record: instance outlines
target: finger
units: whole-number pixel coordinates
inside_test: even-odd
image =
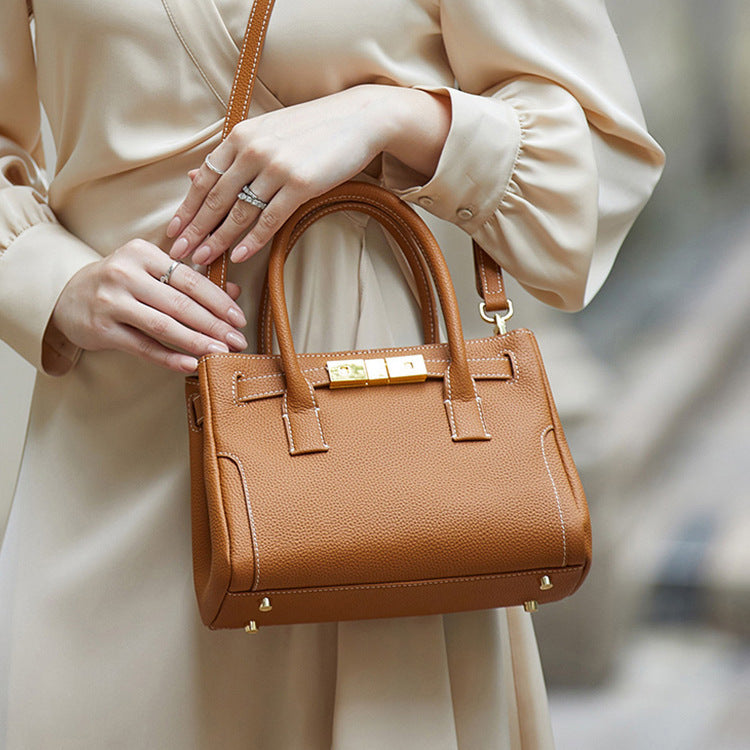
[[[235,243],[238,238],[244,235],[261,215],[261,209],[245,201],[237,199],[222,224],[199,248],[193,256],[196,263],[209,264],[218,258]]]
[[[242,291],[240,286],[232,282],[227,282],[227,294],[235,301],[238,299]]]
[[[258,207],[253,204],[241,199],[237,194],[237,199],[223,222],[194,254],[193,258],[196,263],[208,263],[212,262],[236,243],[259,218],[266,209]],[[248,185],[254,195],[262,201],[269,203],[284,184],[285,175],[277,169],[267,169]],[[240,186],[239,193],[244,187]]]
[[[154,288],[162,293],[169,289],[177,291],[193,300],[218,318],[237,328],[243,328],[247,323],[243,311],[229,295],[200,272],[185,264],[180,264],[174,269],[168,284],[161,284],[158,280],[163,272],[164,258],[163,253],[158,253],[157,257],[149,258],[146,264],[147,275],[139,278],[137,287],[134,291],[135,296],[143,295],[148,282],[150,293],[154,294]],[[161,286],[153,287],[154,281]]]
[[[218,182],[221,176],[210,169],[204,161],[192,179],[186,198],[178,208],[173,218],[168,225],[167,236],[171,238],[177,237],[170,251],[171,257],[184,257],[187,250],[186,238],[178,235],[187,227],[203,203],[207,194]],[[212,164],[218,169],[223,172],[227,171],[234,160],[234,156],[231,145],[225,140],[210,156]]]
[[[243,237],[234,249],[230,257],[231,261],[237,263],[245,261],[264,247],[298,207],[302,204],[303,200],[290,195],[291,191],[284,188],[277,193],[266,208],[262,211],[249,233]]]
[[[242,328],[248,324],[241,307],[234,300],[231,295],[224,291],[210,280],[207,275],[208,269],[204,267],[196,269],[186,263],[180,263],[172,272],[166,287],[175,289],[189,296],[215,315],[231,324],[236,328]],[[149,280],[154,279],[161,280],[161,276],[166,271],[164,267],[166,260],[163,251],[157,250],[146,258],[144,269]],[[143,279],[140,277],[140,289],[143,289]]]
[[[136,300],[146,307],[146,311],[140,311],[140,316],[136,318],[130,312],[127,322],[172,346],[176,346],[191,352],[199,356],[214,351],[242,350],[247,348],[247,340],[236,328],[215,315],[189,296],[175,289],[150,278],[145,278],[143,285],[134,291]]]
[[[183,231],[181,236],[188,239],[188,254],[193,253],[193,262],[202,265],[208,263],[231,246],[251,225],[257,217],[259,209],[246,202],[239,199],[243,186],[248,183],[248,176],[247,167],[233,166],[227,173],[209,192],[194,218]]]
[[[229,352],[229,346],[223,342],[185,325],[160,310],[137,301],[118,311],[118,320],[134,328],[170,348],[179,350],[197,357],[213,353],[225,353]]]
[[[188,176],[192,183],[199,170],[196,168],[197,169],[193,169],[188,172]]]
[[[121,325],[111,331],[111,348],[128,353],[148,362],[182,374],[189,374],[196,371],[198,363],[195,357],[175,351],[166,347],[152,338],[126,325]]]

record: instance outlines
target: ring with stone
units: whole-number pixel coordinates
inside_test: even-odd
[[[221,176],[225,174],[225,171],[219,169],[211,162],[208,153],[204,159],[205,165],[213,172],[218,175]]]
[[[248,185],[244,185],[242,191],[237,195],[238,199],[242,200],[262,210],[266,208],[269,204],[254,193]]]
[[[173,260],[166,272],[161,276],[160,275],[159,281],[169,285],[171,276],[177,266],[181,264],[181,262],[177,260]]]

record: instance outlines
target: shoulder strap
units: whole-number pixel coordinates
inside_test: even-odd
[[[246,117],[257,73],[258,65],[275,0],[255,0],[249,18],[235,74],[222,135],[222,141],[235,126]],[[495,261],[474,241],[473,245],[477,290],[485,303],[487,313],[503,312],[509,308],[504,289],[501,269]],[[226,288],[226,271],[229,253],[225,253],[209,266],[209,278],[224,289]]]
[[[222,136],[222,141],[230,133],[234,126],[243,120],[247,114],[253,90],[259,61],[275,0],[255,0],[250,13],[241,49],[228,104]],[[229,253],[224,253],[208,267],[208,278],[226,291],[226,275]]]

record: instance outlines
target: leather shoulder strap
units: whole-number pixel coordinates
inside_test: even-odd
[[[230,95],[222,137],[223,141],[234,127],[246,117],[251,99],[259,62],[271,14],[276,0],[254,0],[248,21]],[[504,288],[501,269],[489,255],[474,242],[474,259],[477,284],[477,290],[485,302],[487,313],[501,312],[508,309]],[[225,253],[209,266],[209,278],[222,288],[226,290],[226,271],[229,253]]]
[[[239,57],[227,110],[222,137],[222,141],[235,126],[246,117],[256,78],[258,65],[275,0],[255,0],[250,13]]]
[[[473,247],[476,283],[476,287],[479,294],[485,302],[485,310],[487,314],[506,312],[509,308],[501,268],[479,245],[476,241],[473,241]]]
[[[233,128],[246,117],[248,111],[257,74],[258,65],[275,0],[254,0],[246,28],[229,99],[222,136],[223,141]],[[226,291],[226,276],[229,253],[225,253],[208,267],[208,278]]]

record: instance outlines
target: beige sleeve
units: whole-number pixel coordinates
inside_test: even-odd
[[[627,66],[602,0],[558,0],[551,2],[510,0],[440,0],[444,44],[456,79],[456,87],[419,87],[451,98],[452,123],[436,172],[426,184],[419,184],[421,177],[387,154],[384,158],[384,183],[398,194],[464,229],[531,293],[548,304],[567,310],[578,310],[590,301],[607,277],[625,235],[652,192],[663,167],[663,152],[648,134]]]
[[[83,266],[100,259],[99,254],[61,226],[46,202],[46,183],[41,169],[40,112],[36,82],[36,72],[25,0],[7,0],[0,5],[0,106],[0,337],[37,368],[50,374],[62,374],[73,366],[79,351],[64,339],[57,341],[44,335],[57,299],[70,278]]]

